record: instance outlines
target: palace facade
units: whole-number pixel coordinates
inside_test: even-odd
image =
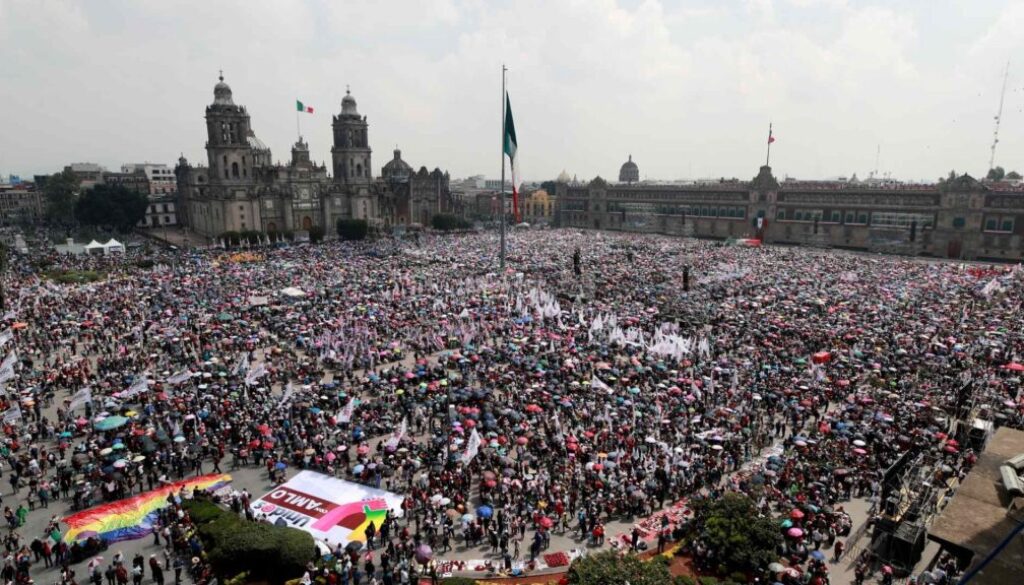
[[[234,103],[231,89],[221,77],[214,89],[214,102],[206,107],[207,164],[193,166],[182,156],[175,169],[179,201],[179,220],[197,233],[213,239],[228,231],[287,232],[320,229],[331,235],[338,219],[365,219],[374,229],[387,229],[395,225],[428,224],[433,215],[450,211],[452,205],[448,173],[435,169],[431,172],[424,167],[414,173],[396,148],[393,159],[383,168],[381,177],[375,177],[372,170],[372,151],[369,146],[367,117],[359,113],[355,99],[348,91],[342,100],[340,113],[332,117],[333,140],[330,168],[311,159],[309,145],[301,138],[292,146],[290,163],[283,165],[272,164],[271,149],[254,134],[246,107]]]
[[[557,222],[566,227],[657,233],[719,239],[756,238],[768,243],[806,245],[949,258],[1008,261],[1021,261],[1024,232],[1024,190],[1018,185],[981,183],[967,175],[934,184],[904,184],[889,182],[813,182],[787,181],[780,184],[765,165],[751,181],[723,181],[716,183],[669,185],[634,183],[636,165],[630,158],[626,180],[615,185],[598,177],[586,184],[561,179],[556,182]]]

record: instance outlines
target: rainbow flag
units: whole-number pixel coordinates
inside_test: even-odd
[[[176,494],[183,489],[190,492],[196,489],[203,490],[218,490],[233,479],[227,474],[208,474],[169,484],[157,489],[126,499],[101,505],[74,514],[62,519],[69,527],[63,538],[64,542],[70,543],[96,536],[110,543],[141,538],[152,533],[153,523],[157,516],[157,512],[168,505],[167,498],[170,493]]]

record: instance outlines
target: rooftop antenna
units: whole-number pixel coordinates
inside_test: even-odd
[[[867,178],[873,179],[878,176],[878,160],[882,155],[882,146],[880,143],[875,150],[875,170],[871,171],[871,173]]]
[[[1009,65],[1009,60],[1008,58],[1004,73],[1004,77],[998,112],[995,118],[995,124],[989,164],[989,170],[994,169],[994,160],[996,148],[999,141],[998,137],[1002,114],[1008,77]]]

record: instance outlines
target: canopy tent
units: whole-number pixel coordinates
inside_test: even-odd
[[[110,240],[103,245],[106,253],[125,253],[125,246],[119,242],[115,239],[111,238]]]
[[[104,245],[100,243],[95,240],[92,241],[84,247],[85,253],[106,253],[106,249]]]
[[[288,287],[281,290],[280,293],[288,297],[293,298],[304,298],[306,295],[306,293],[300,289],[295,287]]]

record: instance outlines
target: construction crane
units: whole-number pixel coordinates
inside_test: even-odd
[[[995,153],[999,139],[998,140],[999,131],[1002,115],[1009,70],[1009,59],[1007,62],[1004,73],[1004,77],[999,105],[998,111],[995,117],[995,124],[991,149],[989,165],[989,170],[995,169],[994,164]]]

